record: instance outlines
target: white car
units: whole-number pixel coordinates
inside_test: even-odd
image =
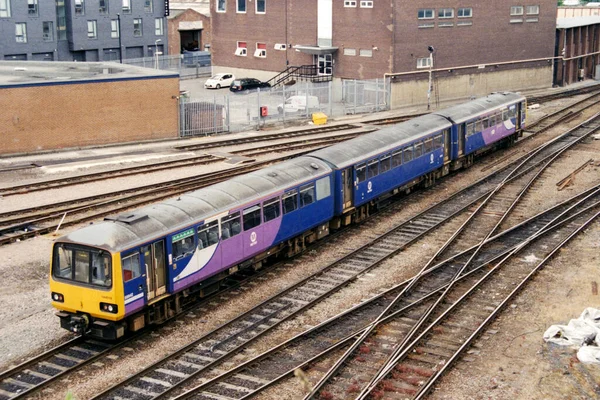
[[[205,88],[214,88],[219,89],[223,87],[229,87],[235,78],[234,74],[228,73],[221,73],[215,75],[207,80],[204,85]]]

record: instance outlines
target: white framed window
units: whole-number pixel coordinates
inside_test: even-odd
[[[10,0],[0,0],[0,18],[7,18],[11,17],[11,15]]]
[[[102,14],[107,14],[109,10],[108,11],[109,0],[99,0],[99,13]]]
[[[360,7],[363,8],[373,8],[373,1],[360,1]]]
[[[473,13],[472,8],[458,8],[457,13],[458,18],[472,18]]]
[[[264,43],[256,43],[256,47],[254,55],[254,57],[262,58],[266,58],[267,54],[266,48],[266,44]]]
[[[37,16],[39,11],[38,6],[38,0],[28,0],[28,15],[33,16]]]
[[[246,0],[236,0],[237,4],[236,5],[236,9],[237,13],[246,13]]]
[[[238,41],[235,53],[236,56],[247,56],[247,44],[246,42]]]
[[[155,36],[161,36],[165,33],[164,32],[163,18],[155,18]]]
[[[97,39],[97,21],[95,20],[88,20],[87,23],[87,35],[89,39]]]
[[[511,6],[510,13],[511,16],[519,16],[523,15],[523,6]]]
[[[27,28],[26,23],[16,23],[15,26],[15,34],[16,42],[19,43],[27,43]]]
[[[85,13],[85,5],[84,0],[75,0],[74,3],[74,10],[76,15],[84,15]]]
[[[144,11],[147,13],[152,13],[153,11],[153,0],[144,0]]]
[[[111,38],[119,38],[119,21],[118,19],[115,19],[111,20]]]
[[[131,5],[131,0],[122,0],[122,12],[126,14],[130,14],[132,12]]]
[[[357,1],[351,0],[348,0],[344,1],[344,7],[357,7]]]
[[[255,10],[256,14],[265,14],[266,12],[266,0],[255,0]]]
[[[54,40],[53,35],[54,30],[53,29],[53,22],[51,21],[44,21],[43,24],[43,41],[52,41]]]
[[[352,48],[344,48],[343,55],[350,56],[356,56],[356,49]]]
[[[419,9],[418,12],[418,19],[433,19],[434,17],[434,9]]]
[[[142,26],[142,19],[140,18],[134,18],[133,21],[133,36],[137,37],[141,37],[143,35]]]
[[[431,64],[431,58],[429,57],[426,57],[422,58],[418,58],[417,61],[417,67],[418,69],[425,68],[430,68]]]
[[[453,18],[454,18],[454,9],[452,8],[442,8],[438,10],[438,18],[442,19]]]
[[[373,52],[372,49],[360,49],[359,52],[359,56],[364,57],[372,57]]]
[[[526,7],[526,14],[529,15],[539,15],[539,5],[531,5]]]
[[[215,0],[216,2],[216,12],[222,13],[226,12],[226,0]]]

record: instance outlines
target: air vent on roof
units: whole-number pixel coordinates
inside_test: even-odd
[[[116,216],[111,216],[105,217],[105,220],[110,221],[116,221],[125,223],[129,224],[133,224],[148,218],[148,215],[144,214],[122,214],[115,217]]]
[[[319,168],[319,166],[315,163],[311,163],[310,165],[313,169],[318,170]]]
[[[416,124],[413,124],[414,127],[418,127],[421,125],[414,123]]]
[[[272,177],[276,177],[279,175],[275,172],[271,172],[267,174],[268,176]]]

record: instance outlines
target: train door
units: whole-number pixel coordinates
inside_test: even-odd
[[[147,283],[147,299],[150,300],[166,292],[166,273],[165,252],[164,241],[160,240],[149,245],[142,247],[142,251],[147,275],[146,279]]]
[[[458,151],[457,158],[462,156],[464,153],[465,144],[466,128],[466,123],[463,123],[458,125]]]
[[[352,166],[341,171],[342,195],[343,202],[342,207],[342,211],[352,207],[352,197],[353,179]]]
[[[520,130],[521,126],[522,116],[524,114],[522,114],[524,110],[523,111],[522,107],[520,103],[519,106],[517,108],[517,112],[515,124],[515,131],[516,131]]]
[[[243,239],[244,242],[243,247],[244,257],[249,257],[257,253],[263,249],[263,227],[261,223],[262,216],[260,203],[246,208],[242,211]]]

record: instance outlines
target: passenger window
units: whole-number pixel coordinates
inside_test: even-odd
[[[198,249],[203,249],[218,243],[219,239],[219,234],[218,221],[215,220],[210,222],[203,225],[198,228]]]
[[[403,162],[406,163],[412,161],[413,157],[413,150],[412,146],[410,146],[403,149]]]
[[[315,198],[315,187],[313,183],[306,185],[300,187],[300,206],[301,208],[308,205],[313,203]]]
[[[172,251],[173,259],[176,261],[186,256],[194,253],[195,246],[194,229],[189,229],[185,231],[172,236]]]
[[[227,239],[231,237],[235,236],[241,232],[240,213],[238,212],[233,213],[233,214],[226,216],[221,219],[221,235],[222,239]]]
[[[75,280],[79,282],[89,283],[89,277],[90,261],[89,252],[81,251],[75,251]]]
[[[507,121],[508,119],[508,111],[506,110],[505,109],[502,113],[502,119],[503,121]]]
[[[378,159],[373,159],[368,161],[367,175],[367,179],[371,179],[379,174],[378,163]]]
[[[125,282],[129,281],[138,277],[141,276],[141,270],[139,253],[135,253],[122,259],[123,278]]]
[[[330,179],[329,177],[325,177],[316,181],[317,199],[317,201],[330,196],[331,192],[330,185]]]
[[[489,122],[488,118],[486,118],[482,120],[482,125],[483,129],[487,129],[489,126]]]
[[[473,135],[474,133],[474,123],[471,123],[467,124],[467,131],[466,136],[468,137]]]
[[[391,167],[390,166],[391,154],[385,154],[380,160],[380,173],[384,173],[390,170]]]
[[[480,120],[476,122],[475,133],[477,133],[482,132],[483,128],[482,127],[482,121]]]
[[[275,197],[264,202],[263,205],[264,222],[267,222],[279,217],[280,215],[280,197]]]
[[[397,150],[399,151],[395,151],[392,155],[392,168],[395,168],[401,165],[402,163],[402,150]]]
[[[443,148],[443,142],[442,135],[436,135],[433,139],[433,148],[436,149]]]
[[[298,207],[298,194],[296,189],[294,189],[290,191],[284,193],[282,204],[283,202],[283,214],[287,214],[297,209]]]
[[[432,140],[431,138],[424,141],[424,152],[427,153],[431,152],[433,149],[433,138]]]
[[[243,210],[243,217],[244,231],[252,229],[260,225],[261,221],[261,208],[258,204],[251,207],[247,208]]]
[[[416,143],[414,146],[414,157],[415,159],[419,157],[423,154],[423,144],[421,143]]]
[[[356,171],[356,178],[358,183],[364,182],[366,179],[366,167],[365,163],[360,163],[362,164],[359,164],[355,167]]]

